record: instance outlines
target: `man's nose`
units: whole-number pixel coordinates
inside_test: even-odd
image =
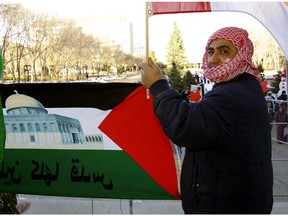
[[[215,52],[216,53],[212,53],[214,54],[210,56],[208,60],[209,61],[209,65],[210,67],[214,67],[220,64],[220,60],[219,55]]]

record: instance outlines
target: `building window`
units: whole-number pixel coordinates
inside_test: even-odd
[[[9,132],[9,123],[8,125],[6,122],[5,127],[6,132]]]
[[[35,125],[37,133],[38,132],[42,131],[41,130],[39,123],[36,123]]]
[[[62,125],[60,124],[58,124],[59,131],[62,133]]]
[[[12,126],[13,132],[17,132],[18,129],[16,124],[13,124]]]
[[[100,142],[104,141],[103,140],[103,137],[102,136],[98,136]]]
[[[33,132],[33,128],[31,123],[29,123],[28,126],[28,130],[29,132]]]
[[[43,124],[44,130],[46,133],[48,131],[48,127],[46,123]]]
[[[66,125],[63,124],[63,130],[65,133],[69,131],[66,130]]]
[[[30,141],[32,142],[36,142],[35,137],[34,135],[30,135]]]
[[[21,132],[25,132],[25,128],[24,124],[21,123],[20,126],[20,130]]]
[[[52,123],[50,124],[52,132],[56,132],[57,130],[55,123]]]

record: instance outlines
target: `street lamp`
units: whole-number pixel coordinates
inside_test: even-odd
[[[96,57],[97,66],[98,68],[97,69],[98,77],[99,79],[100,67],[100,56],[98,53]]]
[[[27,72],[27,80],[25,81],[29,81],[29,73],[31,69],[31,65],[29,65],[25,64],[24,67],[24,74],[26,75]]]
[[[82,67],[85,69],[86,79],[90,78],[89,77],[88,72],[88,67],[89,66],[85,65]]]

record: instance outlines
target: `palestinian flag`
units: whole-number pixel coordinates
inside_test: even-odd
[[[153,110],[153,98],[147,99],[145,90],[142,85],[130,83],[46,83],[37,84],[22,84],[0,85],[6,134],[6,145],[0,171],[0,191],[27,194],[82,197],[129,199],[180,199],[178,188],[179,160],[177,150],[164,134],[156,117]],[[2,132],[5,126],[1,125]]]

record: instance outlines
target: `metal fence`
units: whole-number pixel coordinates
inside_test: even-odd
[[[286,142],[281,141],[277,139],[277,127],[278,123],[272,122],[272,126],[273,124],[271,133],[272,139],[272,159],[274,176],[274,180],[273,193],[274,197],[288,197],[288,143]]]

